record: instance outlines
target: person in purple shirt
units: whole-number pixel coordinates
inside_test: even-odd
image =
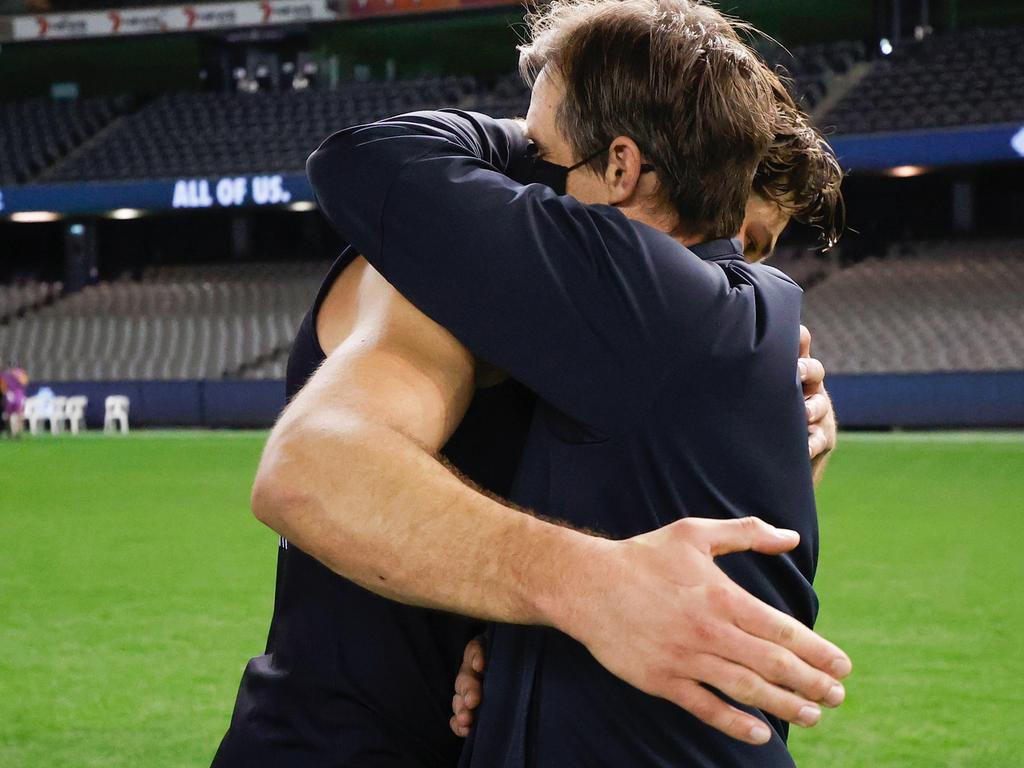
[[[14,437],[20,436],[22,417],[24,411],[26,399],[26,392],[29,381],[27,373],[21,368],[13,367],[0,372],[0,390],[3,400],[3,416],[4,428]]]

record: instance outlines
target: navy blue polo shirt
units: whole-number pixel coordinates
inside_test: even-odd
[[[776,269],[745,263],[737,240],[719,240],[689,249],[612,207],[587,205],[537,184],[523,186],[509,177],[527,146],[517,125],[472,113],[448,111],[409,114],[336,133],[311,156],[306,167],[322,208],[337,228],[403,295],[452,332],[470,351],[521,381],[540,396],[513,489],[513,500],[547,515],[621,539],[690,516],[733,518],[754,515],[802,534],[796,550],[776,558],[746,552],[720,558],[721,567],[748,592],[811,626],[818,608],[813,586],[818,537],[801,387],[796,375],[801,289]],[[756,748],[727,738],[666,701],[642,693],[606,672],[579,643],[552,629],[498,625],[493,632],[482,707],[463,763],[482,768],[540,766],[544,768],[648,766],[790,766],[784,723],[758,713],[776,732],[770,744]]]

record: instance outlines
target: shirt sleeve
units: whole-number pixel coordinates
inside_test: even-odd
[[[709,315],[729,290],[723,275],[667,236],[629,219],[611,206],[589,206],[537,184],[523,186],[512,179],[517,159],[526,155],[526,142],[518,125],[472,113],[445,111],[414,113],[335,133],[310,157],[306,169],[322,209],[333,224],[401,294],[450,331],[475,354],[510,373],[559,410],[601,433],[615,433],[631,425],[677,360],[678,340]]]

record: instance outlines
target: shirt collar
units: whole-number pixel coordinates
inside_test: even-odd
[[[723,238],[689,246],[689,250],[703,260],[713,260],[725,257],[737,257],[742,258],[743,254],[742,242],[737,238],[728,239]]]

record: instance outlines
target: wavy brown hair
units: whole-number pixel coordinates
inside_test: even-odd
[[[829,147],[795,103],[781,80],[740,36],[753,28],[695,0],[555,0],[527,14],[528,41],[519,46],[521,75],[531,87],[546,66],[562,79],[566,92],[555,119],[578,158],[589,157],[620,135],[630,136],[657,170],[661,194],[679,216],[679,231],[709,239],[734,236],[740,230],[750,189],[777,203],[796,219],[822,227],[827,245],[835,244],[842,226],[841,171]],[[608,156],[602,153],[590,163],[596,172],[604,172]]]
[[[775,88],[777,111],[775,135],[755,174],[753,188],[755,192],[777,204],[797,220],[820,229],[822,241],[826,250],[835,245],[842,235],[845,225],[845,206],[841,190],[844,174],[832,149],[824,137],[812,124],[808,117],[798,106],[780,78]]]

